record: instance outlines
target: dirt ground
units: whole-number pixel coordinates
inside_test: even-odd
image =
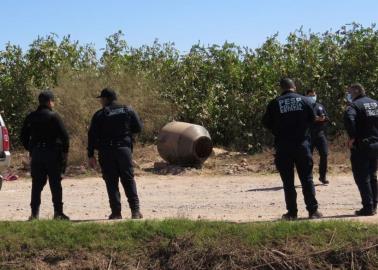
[[[186,168],[168,165],[162,161],[158,154],[155,146],[149,145],[143,146],[139,145],[134,154],[136,176],[141,202],[141,209],[147,219],[180,218],[222,220],[238,222],[276,220],[286,211],[281,180],[275,170],[271,149],[259,154],[253,155],[216,148],[213,154],[201,168]],[[84,163],[82,166],[70,166],[67,175],[67,179],[63,180],[65,211],[73,220],[106,220],[109,213],[109,208],[105,185],[99,173],[90,172]],[[329,159],[330,185],[325,186],[315,181],[320,210],[329,218],[356,218],[351,216],[355,210],[361,207],[359,193],[350,173],[349,154],[345,149],[333,146]],[[0,220],[26,220],[30,212],[29,206],[31,183],[25,153],[14,153],[13,166],[11,170],[22,176],[20,180],[12,182],[5,182],[0,193]],[[46,185],[43,195],[41,210],[41,218],[51,218],[53,214],[50,191]],[[307,217],[300,186],[297,186],[300,217]],[[124,194],[122,191],[123,213],[125,218],[130,216]],[[378,216],[363,219],[372,222],[378,222]],[[314,164],[318,163],[318,158],[315,154]],[[318,169],[315,165],[314,172]]]
[[[211,176],[215,175],[224,176],[239,176],[255,174],[271,174],[277,172],[273,160],[273,150],[267,149],[260,153],[252,155],[246,153],[223,149],[224,148],[214,148],[213,153],[209,159],[205,162],[201,168],[186,168],[165,163],[160,157],[155,145],[139,145],[134,148],[134,162],[136,174],[141,176],[162,175],[197,176]],[[329,163],[329,172],[333,174],[344,174],[350,172],[349,152],[336,144],[331,146],[330,154],[328,159]],[[23,177],[30,177],[29,168],[29,161],[28,154],[24,151],[17,151],[12,153],[12,166],[9,170]],[[82,164],[72,164],[68,167],[66,175],[70,178],[96,176],[93,172],[88,169],[86,160],[83,160]],[[317,171],[318,157],[315,153],[315,171]]]
[[[285,210],[280,178],[277,174],[263,175],[254,174],[247,176],[183,176],[145,175],[137,177],[137,181],[141,203],[141,207],[146,219],[181,218],[220,220],[224,220],[237,222],[278,220]],[[63,180],[65,211],[73,220],[79,221],[96,220],[100,221],[106,219],[109,213],[109,209],[105,185],[102,179],[98,177],[77,179],[67,179]],[[331,184],[327,186],[316,183],[317,196],[320,204],[320,209],[327,218],[351,218],[355,209],[360,207],[360,198],[356,187],[351,176],[346,174],[330,176]],[[29,214],[29,204],[31,183],[30,179],[24,178],[13,182],[5,182],[0,193],[0,220],[26,220]],[[43,193],[41,212],[41,218],[51,218],[53,213],[49,189],[47,185]],[[299,216],[305,218],[307,215],[304,205],[300,186],[298,186]],[[122,192],[123,212],[125,218],[129,218],[129,212],[124,194]],[[378,222],[378,216],[363,219],[369,222]]]

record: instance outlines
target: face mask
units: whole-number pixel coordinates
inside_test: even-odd
[[[354,102],[353,101],[353,100],[352,96],[349,92],[346,97],[346,100],[350,103]]]
[[[315,104],[317,100],[317,96],[309,96],[309,101],[313,104]]]

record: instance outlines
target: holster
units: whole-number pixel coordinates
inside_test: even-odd
[[[373,137],[369,137],[364,139],[358,144],[359,148],[371,158],[373,159],[378,158],[378,138]]]

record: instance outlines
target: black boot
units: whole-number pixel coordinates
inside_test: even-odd
[[[329,182],[325,177],[323,178],[319,178],[319,180],[321,183],[327,185],[325,184],[329,184]]]
[[[57,220],[70,220],[70,218],[66,215],[64,214],[63,209],[63,205],[59,205],[58,207],[55,207],[54,214],[54,219]]]
[[[355,211],[355,215],[358,216],[372,216],[376,214],[376,210],[375,210],[372,208],[362,208],[362,209]]]
[[[29,221],[38,220],[39,218],[39,207],[32,207],[31,214],[31,215],[28,219]]]
[[[63,203],[54,203],[54,219],[57,220],[70,220],[70,218],[66,215],[64,214],[63,209]]]
[[[62,212],[55,212],[54,215],[54,219],[57,220],[70,220],[70,218]]]
[[[139,209],[135,209],[137,210],[131,210],[131,218],[134,219],[143,219],[143,216]]]
[[[291,221],[295,220],[299,217],[297,217],[297,213],[291,212],[287,212],[287,213],[282,215],[282,220]]]
[[[309,214],[309,219],[318,219],[323,218],[323,214],[317,210],[313,211],[310,211]]]
[[[113,212],[109,215],[109,218],[107,219],[112,220],[118,220],[122,219],[122,217],[121,213]]]

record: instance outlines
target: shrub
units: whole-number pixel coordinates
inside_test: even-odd
[[[227,42],[221,46],[215,45],[208,46],[194,45],[188,53],[182,55],[172,43],[160,43],[156,40],[151,46],[129,47],[120,31],[108,37],[106,47],[100,56],[96,56],[96,50],[90,45],[82,45],[77,41],[72,41],[69,36],[60,39],[54,34],[34,41],[25,53],[17,46],[9,44],[0,53],[0,105],[10,129],[13,142],[17,142],[17,135],[24,116],[34,107],[33,98],[40,88],[54,88],[59,98],[57,110],[61,113],[69,129],[78,153],[72,155],[76,162],[82,160],[86,138],[86,131],[92,114],[98,107],[93,98],[103,87],[109,86],[119,90],[121,101],[133,106],[140,114],[145,123],[145,132],[140,138],[144,141],[153,141],[162,125],[168,121],[175,119],[204,125],[210,132],[216,144],[252,152],[258,151],[271,144],[271,137],[260,124],[267,102],[278,94],[278,80],[286,75],[296,80],[298,92],[304,93],[309,88],[316,89],[320,100],[328,110],[332,121],[330,135],[335,136],[343,132],[342,115],[345,106],[344,99],[346,86],[354,82],[361,82],[372,97],[378,97],[378,32],[375,26],[366,27],[356,24],[342,26],[337,32],[306,33],[301,29],[290,34],[284,43],[279,42],[276,35],[268,38],[262,46],[255,49],[243,48],[235,44]]]

